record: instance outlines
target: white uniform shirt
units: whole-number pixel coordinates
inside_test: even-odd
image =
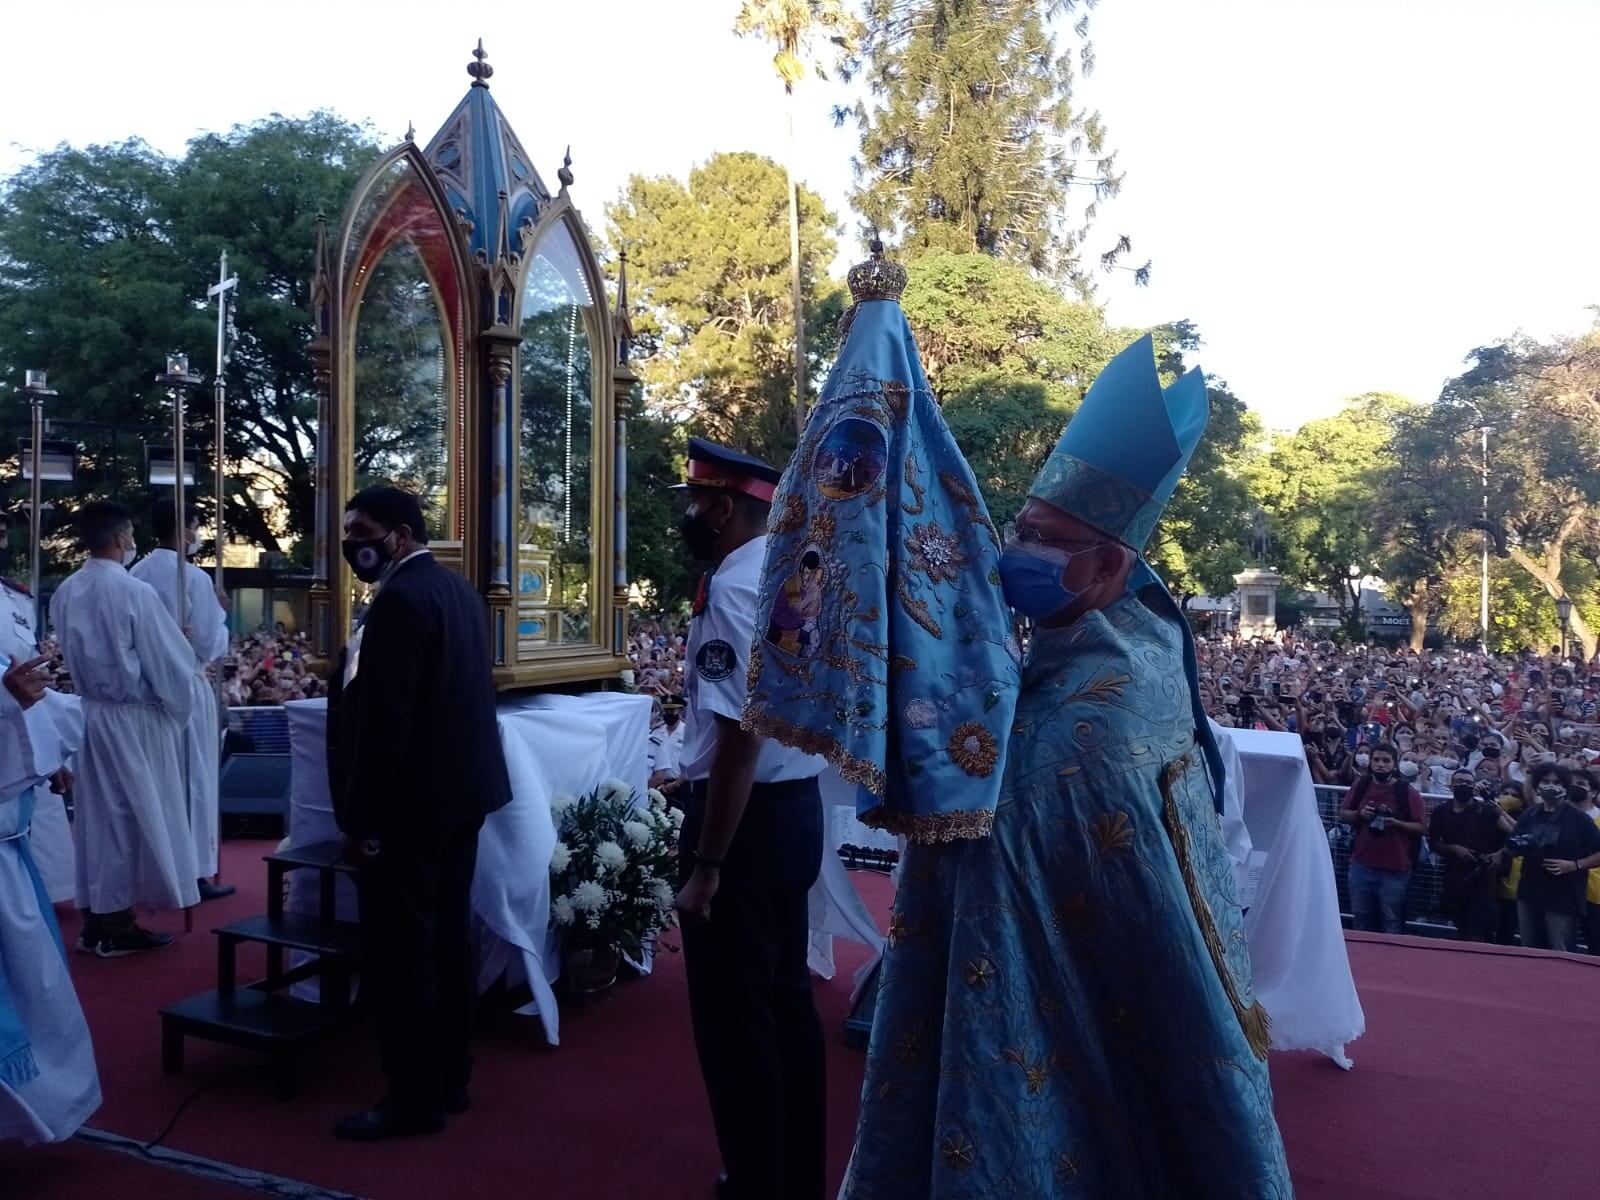
[[[691,623],[685,663],[687,703],[680,775],[691,783],[708,779],[715,754],[718,715],[738,722],[744,708],[760,579],[767,539],[763,534],[740,547],[725,558],[709,582],[705,608]],[[809,755],[770,739],[762,739],[754,776],[756,783],[773,783],[815,777],[827,763],[821,756]]]
[[[0,581],[0,652],[14,662],[26,662],[37,655],[37,640],[34,628],[35,601],[33,596]]]
[[[212,577],[195,565],[185,562],[185,611],[181,624],[190,630],[189,639],[198,659],[203,663],[215,662],[226,654],[229,644],[226,615],[218,599]],[[178,619],[174,570],[178,560],[175,551],[157,548],[131,567],[130,575],[153,587],[174,620]]]

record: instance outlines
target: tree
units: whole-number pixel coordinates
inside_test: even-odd
[[[1560,630],[1556,610],[1544,588],[1532,575],[1507,558],[1492,558],[1490,573],[1490,624],[1486,641],[1491,652],[1509,653],[1527,649],[1541,651],[1559,642]],[[1444,632],[1463,641],[1477,641],[1479,630],[1479,574],[1475,557],[1465,545],[1458,559],[1445,574],[1439,624]],[[1600,590],[1595,587],[1595,571],[1591,562],[1580,565],[1570,589],[1575,613],[1593,621],[1600,606]]]
[[[188,350],[194,370],[210,375],[215,319],[204,298],[224,248],[241,280],[229,374],[228,451],[248,473],[228,496],[228,525],[270,549],[310,532],[313,514],[311,457],[315,412],[310,357],[309,285],[316,213],[338,213],[375,148],[366,132],[326,113],[299,120],[278,117],[195,139],[183,160],[171,160],[139,142],[52,150],[8,180],[0,196],[0,370],[13,377],[25,366],[45,366],[62,396],[56,415],[124,430],[120,435],[90,423],[62,428],[85,446],[77,493],[84,498],[117,494],[140,510],[149,507],[136,429],[170,426],[170,402],[152,380],[170,350]],[[208,448],[214,435],[210,405],[198,402],[190,407],[193,443]],[[287,519],[279,523],[255,496],[262,489],[276,494]]]
[[[1099,113],[1078,108],[1072,96],[1077,73],[1093,70],[1087,11],[1071,28],[1077,51],[1059,53],[1052,23],[1078,9],[1077,0],[868,0],[859,56],[853,66],[865,77],[869,98],[838,118],[855,118],[862,133],[852,202],[868,227],[897,235],[908,259],[934,249],[999,256],[1071,283],[1087,295],[1090,279],[1082,261],[1083,241],[1101,200],[1116,193],[1121,182]],[[1124,239],[1102,261],[1110,267],[1128,247]]]
[[[828,36],[840,52],[847,53],[854,47],[857,23],[840,0],[743,0],[734,28],[739,37],[754,33],[777,46],[773,64],[787,95],[787,151],[785,167],[787,172],[792,312],[795,339],[793,357],[795,415],[797,436],[803,432],[807,399],[804,300],[801,269],[798,185],[795,167],[794,105],[796,84],[805,76],[808,62],[821,76],[826,77],[821,65],[811,52],[811,44],[818,36]]]
[[[1380,540],[1371,522],[1373,502],[1391,460],[1396,417],[1410,402],[1385,393],[1369,393],[1347,400],[1342,411],[1331,417],[1306,423],[1295,434],[1278,437],[1252,473],[1255,490],[1273,523],[1274,545],[1279,567],[1291,582],[1330,593],[1353,636],[1361,630],[1359,606],[1361,580],[1379,571]]]
[[[1524,338],[1474,350],[1470,369],[1447,384],[1436,406],[1439,430],[1455,434],[1449,463],[1459,492],[1469,496],[1479,467],[1477,440],[1473,432],[1486,422],[1491,428],[1489,464],[1489,521],[1504,553],[1542,588],[1550,602],[1577,588],[1576,571],[1600,549],[1600,327],[1583,334],[1542,344]],[[1572,633],[1588,658],[1597,651],[1594,627],[1580,605],[1573,608]]]
[[[1015,515],[1040,467],[1096,374],[1132,336],[1108,327],[1100,309],[1090,303],[1070,300],[1019,265],[981,254],[933,251],[907,264],[908,282],[901,303],[916,338],[931,387],[940,398],[947,423],[968,460],[995,519],[1003,523]]]
[[[789,367],[794,348],[783,215],[786,203],[786,174],[771,160],[749,153],[722,153],[690,172],[687,183],[671,177],[632,177],[619,201],[607,209],[610,244],[627,248],[631,286],[640,309],[635,321],[635,350],[650,409],[684,424],[688,431],[731,444],[779,464],[786,461],[796,441]],[[812,364],[831,356],[838,340],[834,331],[843,306],[841,289],[826,274],[835,252],[836,221],[813,191],[800,188],[802,271]]]

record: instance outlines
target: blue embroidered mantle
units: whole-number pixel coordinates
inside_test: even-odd
[[[1000,784],[1000,755],[1017,695],[1019,657],[998,583],[999,537],[927,384],[905,316],[892,298],[859,303],[844,347],[774,498],[744,716],[745,727],[829,759],[857,789],[857,807],[863,821],[922,840],[980,837],[988,832]]]

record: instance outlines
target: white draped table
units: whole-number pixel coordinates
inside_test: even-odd
[[[1348,1069],[1345,1046],[1364,1033],[1364,1016],[1350,970],[1331,859],[1301,741],[1297,735],[1230,729],[1244,778],[1230,781],[1242,794],[1243,817],[1253,852],[1249,869],[1259,877],[1244,921],[1256,994],[1272,1021],[1271,1045],[1275,1049],[1316,1049]],[[855,821],[850,796],[842,793],[831,813],[830,844],[893,849],[895,838]],[[1230,850],[1241,841],[1230,836]],[[863,979],[877,960],[863,968]]]
[[[506,698],[496,715],[512,787],[512,803],[487,818],[480,839],[472,902],[480,939],[480,991],[503,977],[513,985],[527,983],[534,998],[520,1013],[539,1016],[549,1042],[559,1041],[559,1015],[553,988],[560,966],[556,940],[549,923],[549,864],[556,838],[549,802],[556,794],[584,794],[608,777],[622,778],[643,798],[648,784],[648,741],[651,701],[647,696],[610,692],[578,695],[541,695]],[[329,841],[339,837],[328,787],[326,764],[326,700],[287,703],[292,760],[289,837],[291,847]],[[821,874],[812,892],[810,966],[825,979],[833,976],[832,940],[837,935],[880,949],[882,937],[838,857],[833,823],[829,823]],[[317,883],[307,872],[290,873],[287,911],[315,913],[318,904]],[[353,881],[340,876],[336,898],[337,916],[354,921],[358,905]],[[821,780],[825,798],[851,803],[851,790],[829,769]],[[317,983],[299,984],[297,994],[315,1000]]]
[[[1332,862],[1301,740],[1296,734],[1230,729],[1243,764],[1243,813],[1255,855],[1266,854],[1245,925],[1256,994],[1272,1021],[1272,1048],[1318,1050],[1348,1069],[1345,1046],[1365,1032],[1364,1016],[1352,977],[1339,909]]]

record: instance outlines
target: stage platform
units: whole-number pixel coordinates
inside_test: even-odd
[[[691,1047],[681,957],[663,952],[651,977],[623,982],[599,998],[564,1008],[561,1047],[547,1047],[536,1021],[503,1015],[475,1040],[474,1109],[439,1137],[374,1146],[340,1144],[329,1136],[334,1118],[372,1102],[381,1088],[369,1029],[359,1026],[334,1038],[302,1069],[300,1097],[285,1105],[272,1099],[271,1074],[252,1053],[193,1042],[182,1076],[161,1074],[158,1008],[213,984],[216,926],[262,910],[265,875],[259,859],[271,842],[226,845],[224,869],[241,894],[199,910],[194,931],[169,951],[109,962],[73,954],[73,970],[95,1038],[106,1100],[93,1128],[143,1142],[164,1133],[163,1147],[317,1187],[306,1200],[339,1193],[376,1200],[527,1194],[562,1200],[710,1200],[718,1163]],[[1594,1063],[1600,1062],[1600,960],[1351,933],[1348,939],[1369,1033],[1349,1048],[1357,1069],[1347,1074],[1317,1054],[1275,1054],[1271,1062],[1278,1109],[1300,1200],[1472,1200],[1516,1194],[1569,1197],[1593,1194]],[[247,1191],[96,1145],[79,1142],[53,1148],[0,1147],[0,1196],[7,1200],[75,1200],[116,1194],[124,1200],[210,1200]],[[838,979],[816,985],[829,1039],[831,1161],[836,1181],[848,1154],[863,1062],[839,1032],[860,948],[840,943]],[[884,876],[858,871],[852,877],[875,911],[887,907],[890,885]],[[169,914],[151,924],[181,932],[182,916]]]

